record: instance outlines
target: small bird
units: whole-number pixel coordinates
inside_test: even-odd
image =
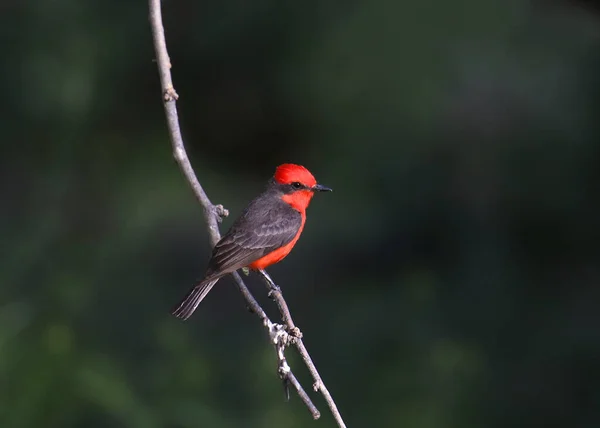
[[[282,164],[276,168],[275,174],[269,181],[264,192],[251,202],[227,232],[214,247],[204,279],[191,290],[173,311],[173,315],[184,320],[189,318],[204,298],[220,278],[241,268],[245,267],[255,270],[261,270],[280,261],[288,255],[298,240],[304,228],[306,217],[306,210],[315,192],[332,191],[328,187],[318,184],[313,175],[303,166],[292,164]]]

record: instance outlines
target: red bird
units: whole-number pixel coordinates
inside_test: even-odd
[[[306,220],[306,211],[315,191],[332,191],[328,187],[318,184],[313,175],[303,166],[292,164],[284,164],[277,167],[273,177],[268,183],[264,192],[252,201],[228,231],[214,247],[204,279],[189,292],[172,313],[177,317],[183,319],[189,318],[206,295],[220,278],[241,268],[246,267],[255,270],[261,270],[280,261],[288,255],[300,237]]]

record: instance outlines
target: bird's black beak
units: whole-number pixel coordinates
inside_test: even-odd
[[[314,191],[325,192],[332,191],[332,189],[328,187],[324,186],[320,184],[316,184],[316,185],[312,187],[313,192]]]

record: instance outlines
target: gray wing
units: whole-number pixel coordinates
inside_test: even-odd
[[[252,202],[242,215],[216,245],[213,251],[212,257],[207,270],[206,280],[219,277],[248,265],[274,250],[292,241],[297,234],[302,224],[301,214],[282,201],[276,201],[276,203],[260,203],[260,199]]]

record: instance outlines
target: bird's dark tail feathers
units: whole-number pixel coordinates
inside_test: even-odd
[[[207,282],[202,282],[193,288],[184,298],[179,304],[179,305],[172,310],[172,314],[181,319],[185,320],[190,317],[204,298],[219,279],[215,279]]]

